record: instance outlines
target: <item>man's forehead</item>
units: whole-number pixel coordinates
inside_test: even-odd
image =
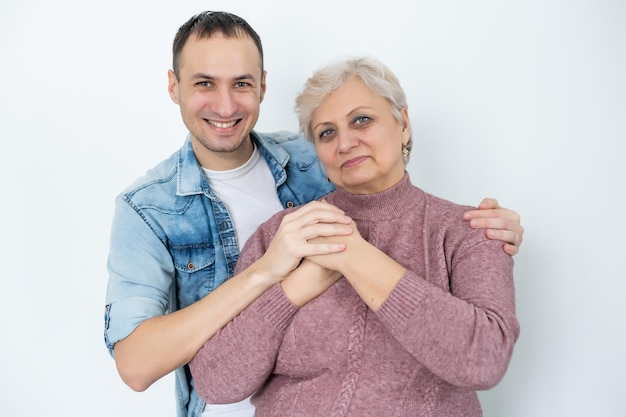
[[[219,66],[234,63],[241,65],[248,65],[252,64],[260,68],[261,57],[255,43],[251,38],[246,36],[236,37],[225,37],[221,34],[214,34],[210,37],[204,37],[200,38],[196,36],[190,37],[184,46],[181,52],[181,67],[188,63],[209,64]]]

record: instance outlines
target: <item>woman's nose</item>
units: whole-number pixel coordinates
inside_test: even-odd
[[[346,152],[348,151],[358,144],[358,139],[357,135],[353,132],[349,130],[345,131],[338,131],[338,150],[341,152]]]

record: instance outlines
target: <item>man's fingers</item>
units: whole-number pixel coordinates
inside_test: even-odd
[[[345,212],[337,207],[323,200],[324,201],[313,201],[304,205],[300,207],[296,210],[285,217],[299,217],[305,215],[309,215],[317,213],[333,213],[341,215],[345,215]]]
[[[484,198],[478,206],[478,208],[482,210],[489,209],[501,209],[497,200],[492,198]]]
[[[513,246],[517,249],[521,244],[523,239],[522,235],[514,231],[508,230],[491,229],[487,229],[486,234],[489,239],[500,240],[511,246]]]
[[[313,202],[316,204],[310,203],[295,211],[285,216],[281,224],[284,227],[292,230],[319,223],[334,223],[349,224],[352,220],[350,217],[346,216],[344,212],[331,204],[318,202]]]
[[[465,212],[463,216],[465,220],[478,219],[485,219],[489,218],[498,219],[503,219],[518,223],[520,222],[520,216],[517,212],[507,209],[500,208],[502,209],[482,209],[472,210]]]
[[[519,249],[518,246],[506,244],[504,244],[503,247],[504,252],[508,254],[509,255],[513,256],[517,253]]]

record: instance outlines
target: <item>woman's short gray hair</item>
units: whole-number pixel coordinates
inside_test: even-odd
[[[314,72],[304,85],[302,92],[296,98],[295,108],[299,121],[299,128],[308,140],[314,142],[314,138],[311,124],[313,115],[327,95],[335,91],[348,80],[355,77],[360,78],[373,93],[385,99],[390,103],[393,117],[400,123],[404,123],[401,111],[408,107],[405,93],[394,73],[383,63],[373,58],[367,57],[350,58],[324,67]],[[410,151],[412,143],[411,138],[405,147]]]

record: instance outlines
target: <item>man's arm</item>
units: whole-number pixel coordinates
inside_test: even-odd
[[[331,253],[345,249],[343,244],[308,243],[308,240],[320,236],[348,235],[353,231],[348,224],[351,220],[342,211],[331,205],[319,202],[312,202],[284,217],[276,234],[265,254],[246,269],[240,272],[199,301],[185,308],[167,315],[160,315],[144,320],[125,338],[115,343],[114,352],[117,369],[124,382],[136,391],[143,391],[160,378],[190,361],[199,349],[224,326],[271,286],[285,278],[299,263],[303,257],[316,254]]]
[[[523,239],[524,229],[520,223],[520,215],[512,210],[500,207],[496,199],[486,198],[479,203],[478,210],[469,211],[464,213],[464,219],[469,222],[470,227],[477,229],[486,229],[485,233],[488,238],[505,242],[503,249],[506,253],[512,256],[518,252]]]
[[[252,267],[238,275],[228,280],[202,299],[187,307],[169,314],[150,318],[141,323],[128,337],[117,342],[114,347],[115,359],[118,372],[125,383],[135,391],[143,391],[163,376],[188,363],[205,342],[267,289],[272,285],[266,276]]]

